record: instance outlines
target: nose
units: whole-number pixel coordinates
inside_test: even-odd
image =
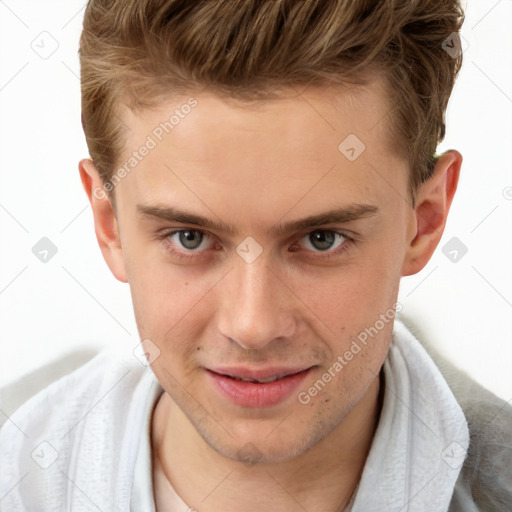
[[[226,337],[234,341],[247,350],[261,349],[274,340],[293,336],[295,329],[295,320],[293,312],[293,301],[289,291],[269,266],[268,261],[262,255],[254,262],[248,263],[240,258],[235,262],[234,267],[225,278],[221,292],[221,306],[218,312],[218,330]]]

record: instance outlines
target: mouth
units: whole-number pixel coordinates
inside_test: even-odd
[[[271,367],[263,369],[251,369],[243,367],[226,367],[204,368],[211,378],[217,390],[232,403],[247,407],[268,407],[282,402],[299,386],[314,367]]]
[[[311,368],[311,366],[306,366],[302,367],[271,367],[263,369],[251,369],[243,367],[230,367],[232,368],[218,367],[208,368],[207,370],[227,377],[248,382],[252,382],[267,383],[287,377],[298,374]]]

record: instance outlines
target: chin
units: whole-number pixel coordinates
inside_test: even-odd
[[[227,435],[225,439],[213,438],[203,432],[199,432],[205,441],[218,453],[224,457],[248,465],[285,462],[301,455],[325,437],[329,432],[317,425],[307,432],[303,432],[301,437],[295,430],[293,437],[290,436],[290,432],[277,432],[277,428],[269,433],[264,433],[260,430],[251,435],[249,432],[237,439]]]

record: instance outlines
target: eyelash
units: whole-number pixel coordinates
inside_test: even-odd
[[[350,250],[356,242],[355,238],[349,236],[344,232],[326,229],[316,229],[302,235],[293,245],[298,245],[299,241],[315,232],[331,233],[335,235],[339,235],[346,239],[341,246],[332,251],[317,251],[318,256],[314,256],[315,259],[326,260],[340,255],[344,252]],[[166,244],[167,251],[173,255],[183,260],[188,261],[201,257],[201,253],[207,252],[206,250],[200,251],[193,251],[177,250],[169,244]],[[160,236],[161,242],[169,242],[170,237],[175,234],[182,232],[191,231],[199,233],[206,237],[211,237],[208,233],[204,231],[196,229],[190,229],[184,228],[164,233]],[[296,252],[294,249],[289,252]]]

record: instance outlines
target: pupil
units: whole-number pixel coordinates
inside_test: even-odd
[[[195,231],[182,231],[179,236],[180,242],[183,246],[189,249],[195,249],[201,244],[202,240],[202,233]]]
[[[312,244],[316,249],[321,250],[326,250],[330,248],[334,244],[335,240],[335,234],[330,232],[322,232],[318,231],[311,234],[310,236],[310,240]]]

